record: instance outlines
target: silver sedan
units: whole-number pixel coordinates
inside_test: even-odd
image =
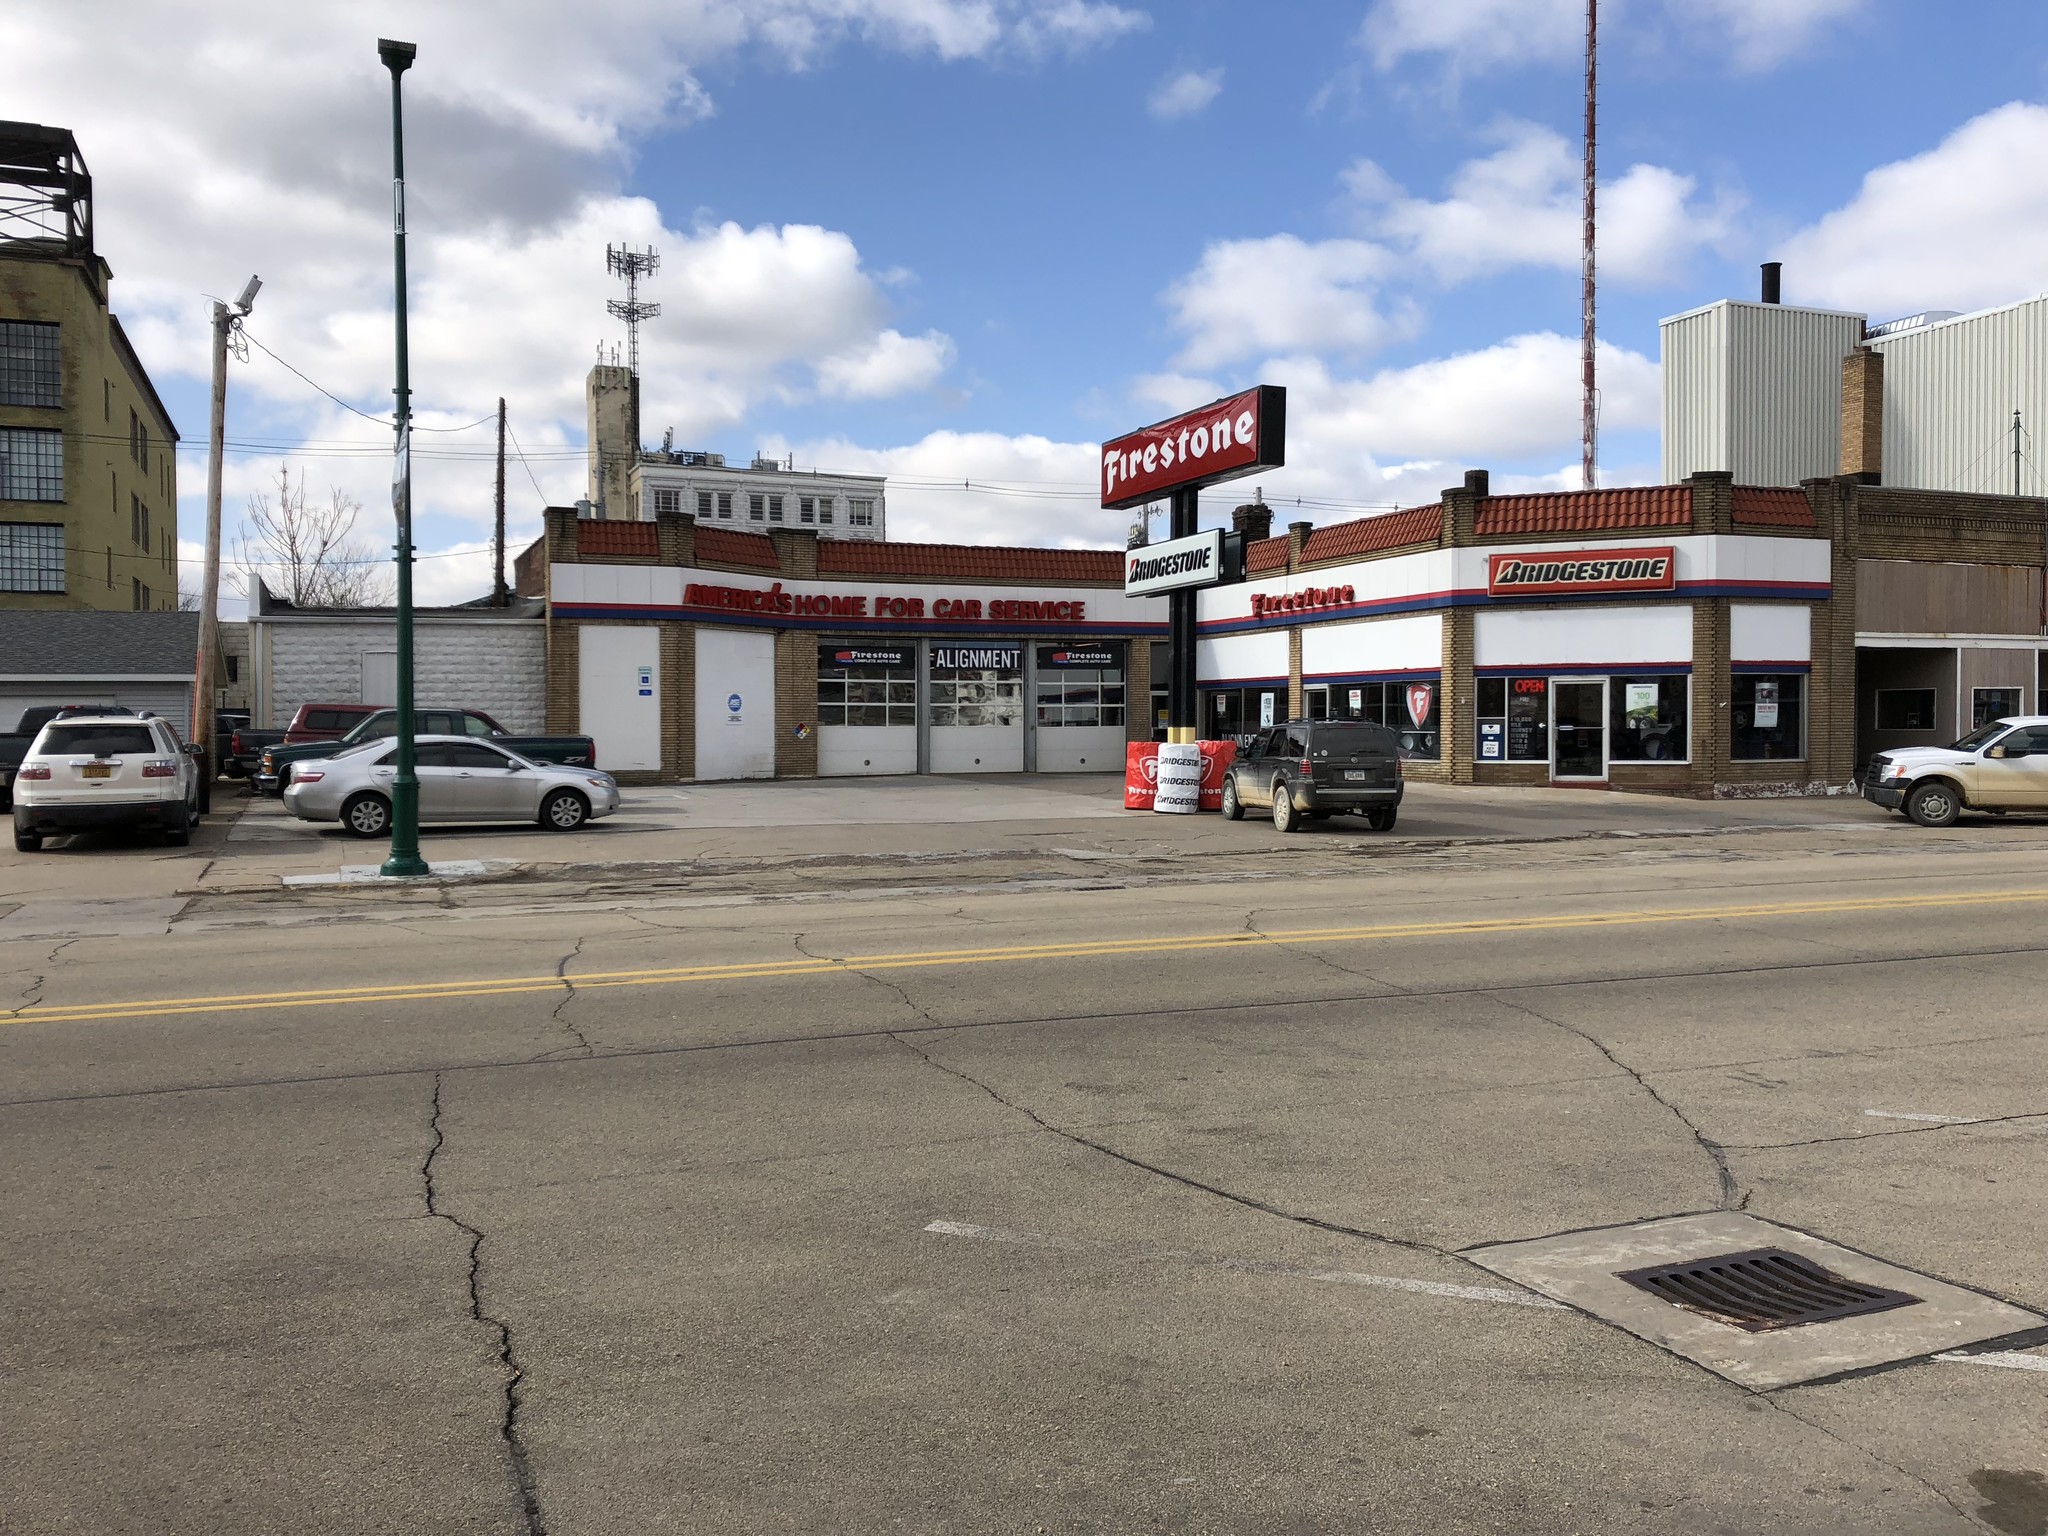
[[[618,786],[611,776],[593,769],[535,762],[474,737],[434,735],[415,739],[420,824],[536,822],[545,829],[567,831],[619,809]],[[387,738],[359,746],[343,754],[297,766],[282,802],[291,814],[307,821],[340,822],[346,831],[364,839],[388,836],[392,826],[391,787],[396,771],[396,741]]]

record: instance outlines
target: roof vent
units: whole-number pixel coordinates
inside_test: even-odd
[[[1781,301],[1781,280],[1782,264],[1777,261],[1761,263],[1761,303],[1768,305],[1778,305]]]
[[[1899,334],[1908,331],[1926,327],[1958,316],[1962,312],[1946,310],[1931,310],[1893,320],[1868,329],[1866,333],[1866,340]]]

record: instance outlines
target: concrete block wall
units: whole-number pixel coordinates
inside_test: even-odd
[[[421,621],[415,628],[415,700],[419,706],[454,706],[481,709],[514,733],[540,733],[548,728],[544,699],[546,674],[544,621]],[[281,728],[304,702],[362,702],[363,655],[396,650],[396,623],[307,621],[269,624],[269,726]]]

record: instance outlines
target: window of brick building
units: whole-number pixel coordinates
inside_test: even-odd
[[[30,593],[61,593],[65,591],[65,527],[61,524],[0,523],[0,591]]]
[[[60,409],[62,402],[62,382],[58,324],[23,321],[0,321],[0,405]]]
[[[0,500],[51,502],[62,502],[65,498],[63,433],[57,429],[0,427]]]

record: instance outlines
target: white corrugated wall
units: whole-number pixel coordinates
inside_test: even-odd
[[[1662,321],[1660,328],[1662,398],[1662,481],[1675,484],[1696,471],[1726,470],[1729,466],[1726,306],[1719,305]]]
[[[1793,486],[1805,478],[1836,475],[1840,462],[1841,364],[1862,338],[1863,316],[1753,303],[1730,303],[1731,469],[1738,485]]]
[[[1672,484],[1701,469],[1731,471],[1739,485],[1782,485],[1838,472],[1842,360],[1861,338],[1862,315],[1747,302],[1723,301],[1662,322],[1663,479]]]
[[[2012,412],[2019,408],[2022,418],[2021,492],[2030,496],[2048,495],[2048,459],[2040,444],[2048,439],[2048,296],[1877,339],[1871,345],[1885,356],[1882,476],[1885,484],[1946,491],[2013,493]]]

